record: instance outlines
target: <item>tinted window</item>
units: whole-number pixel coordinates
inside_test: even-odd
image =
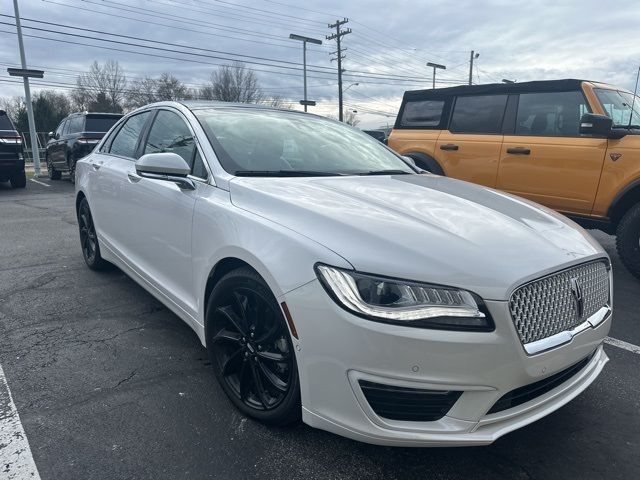
[[[411,101],[406,103],[403,110],[401,121],[401,126],[406,127],[437,127],[440,123],[445,101],[424,100],[426,101]]]
[[[181,116],[173,112],[165,110],[160,110],[157,115],[151,128],[149,134],[144,151],[145,154],[150,153],[169,152],[179,154],[193,169],[194,157],[196,150],[195,141],[187,125]]]
[[[69,133],[69,130],[71,119],[67,119],[63,127],[62,135],[65,135]]]
[[[66,124],[67,120],[63,120],[60,124],[56,130],[55,135],[58,138],[62,135]]]
[[[590,111],[587,103],[581,92],[577,91],[567,92],[536,93],[520,94],[516,124],[516,134],[521,135],[552,136],[579,136],[580,116]]]
[[[611,118],[615,126],[622,126],[626,127],[630,125],[635,127],[640,126],[640,98],[631,94],[626,92],[606,89],[595,89],[596,94],[602,105],[607,115]],[[631,118],[632,104],[633,106],[633,118]]]
[[[68,133],[74,133],[81,132],[83,129],[84,117],[79,115],[77,116],[71,117],[68,121]]]
[[[86,116],[85,129],[86,132],[106,132],[118,121],[120,117],[101,117]]]
[[[143,113],[135,115],[129,118],[115,136],[111,144],[110,153],[126,157],[135,158],[137,143],[142,130],[150,112],[143,112]]]
[[[1,112],[0,115],[0,130],[14,130],[12,123],[6,114],[7,113]]]
[[[463,133],[473,133],[496,134],[502,132],[502,125],[507,99],[507,95],[485,95],[483,96],[470,96],[458,97],[456,100],[450,127],[450,132]]]

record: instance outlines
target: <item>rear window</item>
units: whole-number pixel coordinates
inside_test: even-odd
[[[84,131],[89,132],[107,132],[121,117],[117,116],[111,117],[96,117],[86,116],[85,129]]]
[[[493,134],[501,133],[503,121],[508,95],[484,95],[482,96],[462,96],[457,98],[451,120],[450,131],[456,133],[470,133]]]
[[[440,123],[445,102],[440,100],[425,100],[421,101],[410,101],[406,103],[404,107],[400,124],[403,127],[437,127]]]
[[[1,112],[0,115],[0,130],[15,130],[15,129],[7,115],[3,112]]]
[[[67,133],[75,133],[83,131],[83,129],[84,117],[79,115],[77,116],[72,117],[68,120],[68,124]]]

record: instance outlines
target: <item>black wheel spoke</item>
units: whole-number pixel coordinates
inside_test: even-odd
[[[288,361],[289,356],[285,354],[278,352],[262,351],[258,351],[257,354],[261,359],[278,363],[283,363]]]
[[[255,391],[261,404],[267,409],[269,405],[269,401],[267,397],[267,393],[262,382],[261,376],[259,371],[259,367],[257,366],[257,362],[251,361],[251,372],[253,379]]]
[[[222,375],[227,376],[238,371],[242,367],[243,363],[244,356],[244,352],[242,348],[238,348],[235,353],[229,356],[225,362],[222,367]]]
[[[288,388],[288,384],[281,379],[266,366],[260,362],[259,367],[260,371],[271,386],[272,386],[276,389],[281,392],[286,392]]]
[[[239,383],[239,393],[240,397],[243,401],[247,399],[249,394],[249,389],[251,385],[251,382],[248,374],[249,368],[247,365],[248,361],[244,361],[241,366],[240,371],[238,375]]]
[[[242,320],[233,310],[231,306],[226,306],[222,307],[218,307],[215,312],[220,314],[229,321],[232,325],[242,336],[246,337],[247,333]]]
[[[221,329],[212,339],[212,342],[227,342],[236,344],[240,345],[242,337],[241,333],[235,333],[225,329]]]

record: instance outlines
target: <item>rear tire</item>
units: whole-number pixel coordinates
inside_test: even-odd
[[[633,275],[640,280],[640,202],[628,210],[619,223],[616,232],[616,244],[617,250],[622,262],[629,271]]]
[[[26,186],[26,174],[23,170],[22,172],[11,177],[10,181],[12,188],[25,188]]]
[[[276,299],[263,279],[252,268],[244,267],[228,273],[216,284],[209,297],[206,310],[207,334],[207,347],[215,374],[222,388],[230,400],[242,413],[266,424],[283,426],[299,420],[301,416],[301,402],[298,372],[294,349],[286,322]]]
[[[61,176],[61,172],[55,169],[52,164],[50,160],[47,155],[46,160],[46,161],[48,176],[50,180],[60,180]]]
[[[83,256],[86,264],[92,270],[105,270],[110,264],[101,257],[99,244],[91,212],[86,198],[83,198],[79,206],[77,215],[78,219],[80,239]]]
[[[67,162],[69,170],[69,177],[71,184],[75,184],[76,179],[75,175],[76,171],[76,162],[75,158],[71,156],[67,160]]]

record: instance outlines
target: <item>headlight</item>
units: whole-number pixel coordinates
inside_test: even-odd
[[[460,330],[470,330],[491,331],[494,327],[489,314],[480,298],[468,291],[449,287],[419,283],[375,276],[318,264],[315,269],[325,289],[340,306],[357,315],[373,320],[415,327]]]

